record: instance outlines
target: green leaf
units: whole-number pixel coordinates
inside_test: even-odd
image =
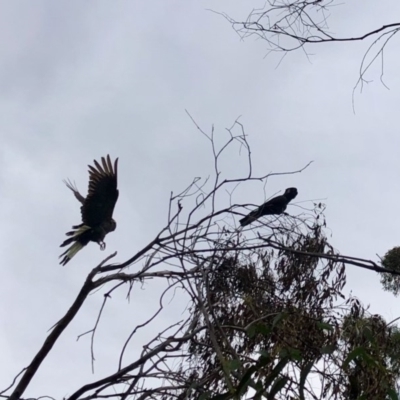
[[[302,368],[300,376],[299,389],[299,391],[300,399],[303,400],[305,399],[304,394],[304,390],[306,379],[313,365],[313,362],[309,362]]]
[[[264,336],[269,336],[271,332],[271,328],[265,324],[259,324],[257,327],[260,334],[262,334]]]
[[[278,392],[282,390],[286,384],[289,378],[287,377],[279,377],[274,383],[272,387],[268,396],[268,400],[275,400],[275,396],[276,396]]]
[[[247,330],[247,335],[251,338],[258,334],[261,334],[268,337],[271,332],[271,328],[265,324],[252,324]]]
[[[332,331],[334,330],[333,326],[327,323],[323,322],[317,322],[316,324],[318,328],[320,328],[322,330],[327,330]]]
[[[349,366],[350,362],[357,358],[358,357],[362,357],[364,358],[366,354],[364,347],[357,347],[349,353],[344,362],[342,368],[346,368]]]
[[[387,393],[391,400],[399,400],[399,399],[398,395],[394,389],[390,389],[389,388],[388,393]]]
[[[268,351],[264,349],[262,350],[260,350],[259,353],[261,357],[260,356],[259,362],[261,359],[262,358],[266,358],[270,359],[270,356]]]
[[[287,318],[287,314],[285,313],[280,313],[278,314],[277,314],[272,323],[272,329],[280,322],[284,319]]]
[[[267,393],[264,388],[263,378],[260,377],[256,384],[251,387],[256,391],[254,396],[253,397],[254,400],[260,400],[266,397],[267,397]]]
[[[363,332],[364,335],[367,339],[372,345],[373,346],[377,346],[377,340],[374,332],[368,327],[364,329]]]
[[[257,382],[256,381],[252,387],[254,389],[258,392],[263,390],[263,385],[260,379]]]
[[[282,358],[287,357],[294,360],[299,361],[303,360],[302,359],[302,354],[300,350],[292,348],[283,348],[280,352],[280,357]]]
[[[214,396],[211,399],[209,396],[209,392],[202,394],[199,399],[200,400],[204,400],[208,399],[213,400],[227,400],[231,398],[232,396],[233,395],[229,392],[228,392]],[[208,396],[202,399],[201,397],[206,394]]]
[[[261,355],[258,360],[256,365],[253,366],[248,369],[241,379],[237,387],[236,393],[240,395],[244,393],[247,388],[250,384],[253,384],[252,377],[253,374],[266,365],[271,362],[271,358],[268,353],[264,350],[260,350]]]
[[[247,330],[247,335],[250,337],[248,338],[253,338],[257,333],[257,327],[254,323],[253,325],[250,325]]]
[[[257,363],[258,367],[262,367],[268,364],[272,361],[272,359],[268,353],[264,351],[264,354],[260,354],[262,355],[260,356]]]
[[[365,327],[363,330],[363,334],[371,343],[375,343],[376,341],[374,336],[370,328],[371,327]]]
[[[329,354],[333,353],[336,348],[336,346],[332,344],[329,345],[325,346],[323,346],[320,350],[321,354]]]
[[[249,368],[243,376],[238,385],[236,391],[239,395],[244,393],[251,382],[252,375],[258,370],[258,367],[257,366],[253,366]]]
[[[360,357],[367,363],[367,365],[380,368],[382,371],[383,369],[382,365],[378,363],[378,362],[374,357],[369,354],[366,353]]]
[[[287,364],[289,362],[289,358],[287,357],[283,357],[273,369],[270,374],[265,381],[265,388],[268,388],[271,384],[277,377],[279,374]]]
[[[383,366],[372,356],[366,351],[365,347],[357,347],[357,348],[350,352],[346,358],[346,359],[343,364],[343,368],[346,368],[349,364],[353,360],[358,357],[360,358],[367,363],[367,365],[371,366],[384,370]]]
[[[227,367],[229,371],[234,371],[240,368],[241,366],[241,362],[237,359],[232,359],[234,360],[230,360],[226,361],[226,367]]]

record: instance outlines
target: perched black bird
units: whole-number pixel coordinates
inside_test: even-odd
[[[91,241],[96,242],[100,245],[100,249],[104,250],[106,246],[104,242],[105,236],[116,229],[116,223],[112,217],[113,211],[118,198],[119,193],[117,187],[117,175],[118,157],[115,161],[113,166],[109,154],[107,158],[101,157],[102,166],[94,159],[94,167],[89,165],[89,185],[88,194],[85,199],[69,181],[64,181],[68,188],[73,192],[75,196],[82,205],[81,208],[82,224],[71,227],[75,230],[66,233],[67,236],[72,236],[62,243],[60,247],[62,247],[72,244],[59,258],[63,257],[60,264],[65,266],[74,255]]]
[[[239,221],[242,227],[250,224],[262,216],[267,215],[272,215],[281,214],[285,211],[288,204],[293,199],[297,196],[298,192],[296,188],[287,188],[284,194],[273,198],[262,205],[255,210],[250,213],[245,217]]]

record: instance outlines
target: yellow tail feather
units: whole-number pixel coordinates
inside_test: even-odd
[[[79,236],[79,235],[88,230],[92,228],[88,227],[90,226],[84,225],[80,227],[74,231],[71,232],[73,237]]]
[[[76,242],[70,246],[60,257],[64,256],[64,257],[60,263],[63,266],[67,264],[77,253],[79,251],[84,247],[81,243],[77,242]]]

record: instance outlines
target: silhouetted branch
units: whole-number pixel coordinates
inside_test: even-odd
[[[23,374],[19,382],[14,390],[10,395],[9,400],[19,400],[43,361],[46,357],[62,333],[73,319],[83,304],[89,294],[93,288],[92,278],[96,275],[103,264],[116,255],[116,252],[108,257],[97,267],[92,270],[87,277],[83,286],[74,302],[63,318],[56,324],[52,331],[48,336],[43,345]]]
[[[338,254],[334,254],[314,253],[297,250],[292,248],[283,246],[282,244],[271,240],[263,238],[259,236],[262,241],[266,242],[269,246],[279,250],[283,250],[293,254],[297,254],[305,256],[313,257],[317,259],[325,259],[334,261],[334,262],[352,265],[378,272],[382,273],[382,272],[391,274],[396,275],[400,275],[400,271],[391,270],[378,265],[374,262],[370,260],[348,256]]]
[[[255,35],[266,43],[270,52],[283,52],[284,56],[289,52],[302,49],[308,58],[307,47],[321,44],[364,41],[371,38],[376,37],[363,56],[360,68],[359,77],[353,89],[353,110],[354,108],[354,98],[355,90],[360,86],[361,91],[366,81],[365,76],[378,57],[382,59],[380,80],[387,89],[387,85],[383,81],[383,53],[388,43],[400,30],[400,22],[386,24],[364,33],[350,35],[346,37],[334,36],[329,31],[328,20],[330,16],[328,10],[340,4],[336,4],[335,0],[319,0],[315,1],[301,0],[286,1],[282,0],[270,0],[261,8],[252,10],[244,21],[239,21],[222,12],[211,11],[221,16],[229,22],[242,40]]]

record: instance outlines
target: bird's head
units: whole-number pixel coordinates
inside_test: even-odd
[[[285,191],[284,195],[289,201],[293,199],[297,196],[298,193],[297,188],[291,187],[293,188],[287,188]]]

